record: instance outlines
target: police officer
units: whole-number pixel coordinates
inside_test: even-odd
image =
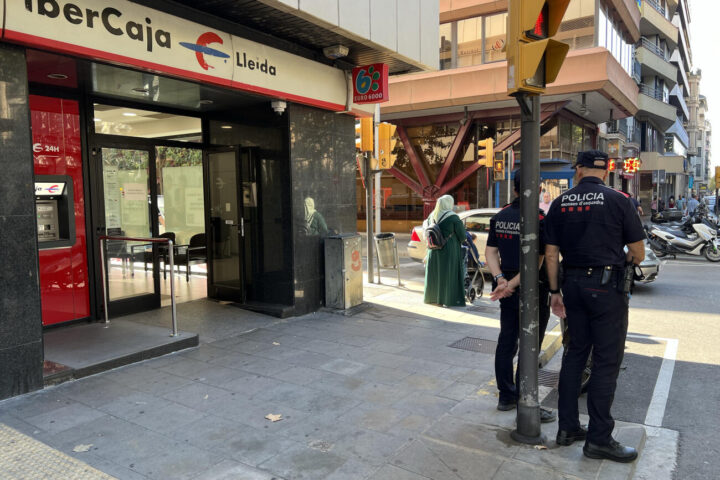
[[[637,456],[636,449],[621,445],[611,437],[614,422],[610,412],[623,353],[628,323],[629,281],[625,281],[625,265],[640,264],[644,258],[644,231],[637,212],[627,196],[604,185],[608,172],[608,155],[599,151],[579,152],[575,167],[578,186],[560,195],[553,203],[545,222],[546,246],[545,257],[548,273],[553,314],[567,318],[570,340],[563,360],[559,384],[559,429],[556,440],[559,445],[569,445],[578,440],[585,440],[583,451],[586,457],[631,463]],[[587,429],[579,424],[578,403],[582,372],[591,349],[593,362],[587,402],[590,421]],[[563,281],[559,283],[559,254],[563,257]],[[623,252],[626,244],[629,253]]]
[[[518,389],[517,375],[513,376],[513,359],[518,350],[520,320],[519,316],[520,252],[520,200],[517,196],[520,188],[520,172],[516,170],[514,179],[515,199],[490,220],[490,229],[485,253],[487,264],[494,278],[491,300],[500,300],[501,308],[501,327],[495,357],[495,372],[499,395],[498,410],[507,411],[516,408],[519,394]],[[548,295],[547,277],[543,267],[540,273],[539,304],[539,345],[542,344],[550,313]],[[555,413],[541,407],[541,422],[547,423],[555,420]],[[543,212],[539,212],[542,232]]]

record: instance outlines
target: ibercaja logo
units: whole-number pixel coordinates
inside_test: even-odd
[[[388,82],[388,68],[386,64],[380,63],[370,65],[362,66],[354,68],[352,72],[353,90],[353,102],[358,104],[367,103],[379,103],[389,101]]]
[[[226,62],[230,55],[224,52],[208,46],[212,44],[223,44],[222,38],[218,35],[212,32],[206,32],[198,37],[195,43],[185,42],[179,42],[180,45],[196,53],[196,58],[201,68],[207,70],[215,68],[206,61],[205,55],[221,58]]]

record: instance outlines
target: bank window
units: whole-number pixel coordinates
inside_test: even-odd
[[[457,63],[459,67],[482,64],[482,17],[477,17],[464,20],[458,22],[458,61]]]
[[[152,111],[106,105],[95,103],[94,108],[93,122],[95,133],[112,135],[170,140],[189,142],[202,142],[202,130],[200,118],[168,114]]]
[[[452,67],[452,24],[449,23],[439,25],[440,46],[439,55],[440,66],[439,66],[440,70],[448,69]]]
[[[507,20],[507,13],[485,17],[484,52],[484,63],[489,63],[504,60],[506,59],[506,54],[503,50],[505,44]]]

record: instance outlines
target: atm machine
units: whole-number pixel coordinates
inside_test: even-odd
[[[35,175],[35,196],[37,217],[38,241],[39,250],[71,246],[75,243],[75,229],[72,180],[70,176],[62,175]]]

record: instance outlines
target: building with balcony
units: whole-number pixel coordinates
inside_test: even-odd
[[[701,70],[697,70],[688,74],[690,85],[687,101],[689,112],[689,117],[686,126],[689,137],[689,146],[688,151],[689,163],[696,185],[693,190],[699,191],[703,185],[707,186],[710,178],[713,174],[710,167],[711,153],[710,149],[712,129],[707,117],[708,105],[707,98],[699,93],[702,76]]]
[[[496,151],[507,152],[509,171],[523,163],[519,150],[520,130],[520,112],[515,100],[507,95],[507,65],[503,49],[506,36],[507,2],[487,0],[458,1],[440,0],[439,71],[394,76],[390,82],[390,101],[381,105],[381,119],[398,125],[399,143],[395,167],[383,174],[381,183],[383,230],[403,231],[420,222],[442,194],[452,193],[458,204],[470,208],[504,205],[509,199],[508,180],[493,183],[488,181],[489,173],[476,162],[476,140],[493,137]],[[599,124],[635,116],[639,112],[638,83],[641,74],[634,57],[635,45],[641,41],[641,13],[636,0],[571,0],[556,38],[568,43],[571,49],[555,82],[549,85],[542,99],[540,155],[544,188],[555,195],[572,186],[573,171],[569,168],[578,151],[598,147],[600,140]],[[677,74],[673,66],[655,63],[656,71],[645,71],[646,79],[658,75],[674,86]],[[615,172],[610,182],[618,188],[627,188],[631,181]],[[675,117],[675,109],[664,104],[665,110],[656,111],[652,105],[646,106],[648,113]],[[635,138],[639,130],[623,126],[611,135]],[[358,210],[358,229],[364,228],[364,211]],[[652,81],[652,87],[662,92],[662,85]],[[362,195],[361,181],[358,177],[358,196]]]

